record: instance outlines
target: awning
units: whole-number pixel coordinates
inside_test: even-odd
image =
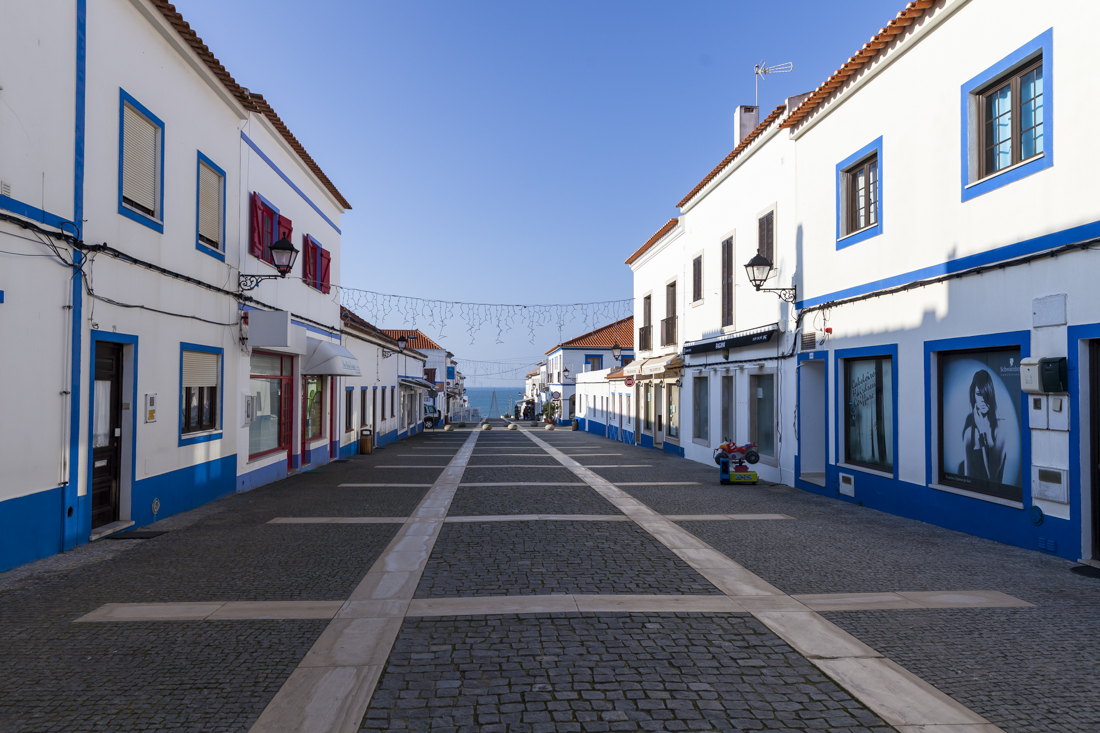
[[[649,360],[635,360],[628,364],[623,369],[623,375],[630,376],[638,375],[640,373],[642,366]]]
[[[624,368],[621,367],[616,369],[611,370],[605,377],[605,379],[612,380],[624,379],[626,375],[624,373]]]
[[[415,378],[402,377],[398,379],[400,384],[409,387],[420,388],[430,390],[435,390],[434,384],[423,379]]]
[[[646,361],[641,370],[641,374],[651,375],[679,369],[683,366],[683,359],[678,355],[669,356],[653,358]]]
[[[307,337],[307,347],[302,374],[309,375],[361,376],[360,368],[356,357],[345,347],[340,344]]]

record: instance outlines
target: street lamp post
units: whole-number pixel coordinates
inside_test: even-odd
[[[762,288],[763,285],[771,275],[774,268],[771,262],[759,252],[745,266],[748,277],[755,290],[762,292],[773,292],[782,300],[793,304],[797,298],[797,291],[796,287],[788,288]]]
[[[270,246],[269,250],[278,275],[259,275],[239,273],[238,285],[239,291],[243,292],[255,289],[262,281],[270,279],[284,279],[292,270],[299,252],[286,237],[282,237]]]

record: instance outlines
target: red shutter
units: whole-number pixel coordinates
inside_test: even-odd
[[[326,294],[330,292],[330,252],[320,249],[320,278],[321,291]]]
[[[280,214],[278,218],[278,229],[279,235],[276,239],[280,239],[284,237],[291,241],[293,226],[290,219]]]
[[[252,193],[252,227],[250,253],[257,258],[263,258],[263,206],[260,198],[257,193]]]
[[[316,269],[316,258],[315,247],[308,236],[304,236],[303,254],[303,263],[302,276],[305,283],[315,288],[317,287],[316,280],[317,276]]]

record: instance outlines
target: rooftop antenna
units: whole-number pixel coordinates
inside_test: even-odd
[[[756,85],[756,106],[759,107],[759,80],[766,79],[766,75],[774,73],[785,73],[793,71],[793,63],[789,62],[775,65],[768,67],[763,60],[756,65],[754,70]]]

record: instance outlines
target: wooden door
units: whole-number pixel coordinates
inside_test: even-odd
[[[93,529],[109,524],[119,519],[119,501],[121,466],[121,419],[122,345],[99,341],[94,346],[95,364],[93,403],[91,513],[91,525]]]

